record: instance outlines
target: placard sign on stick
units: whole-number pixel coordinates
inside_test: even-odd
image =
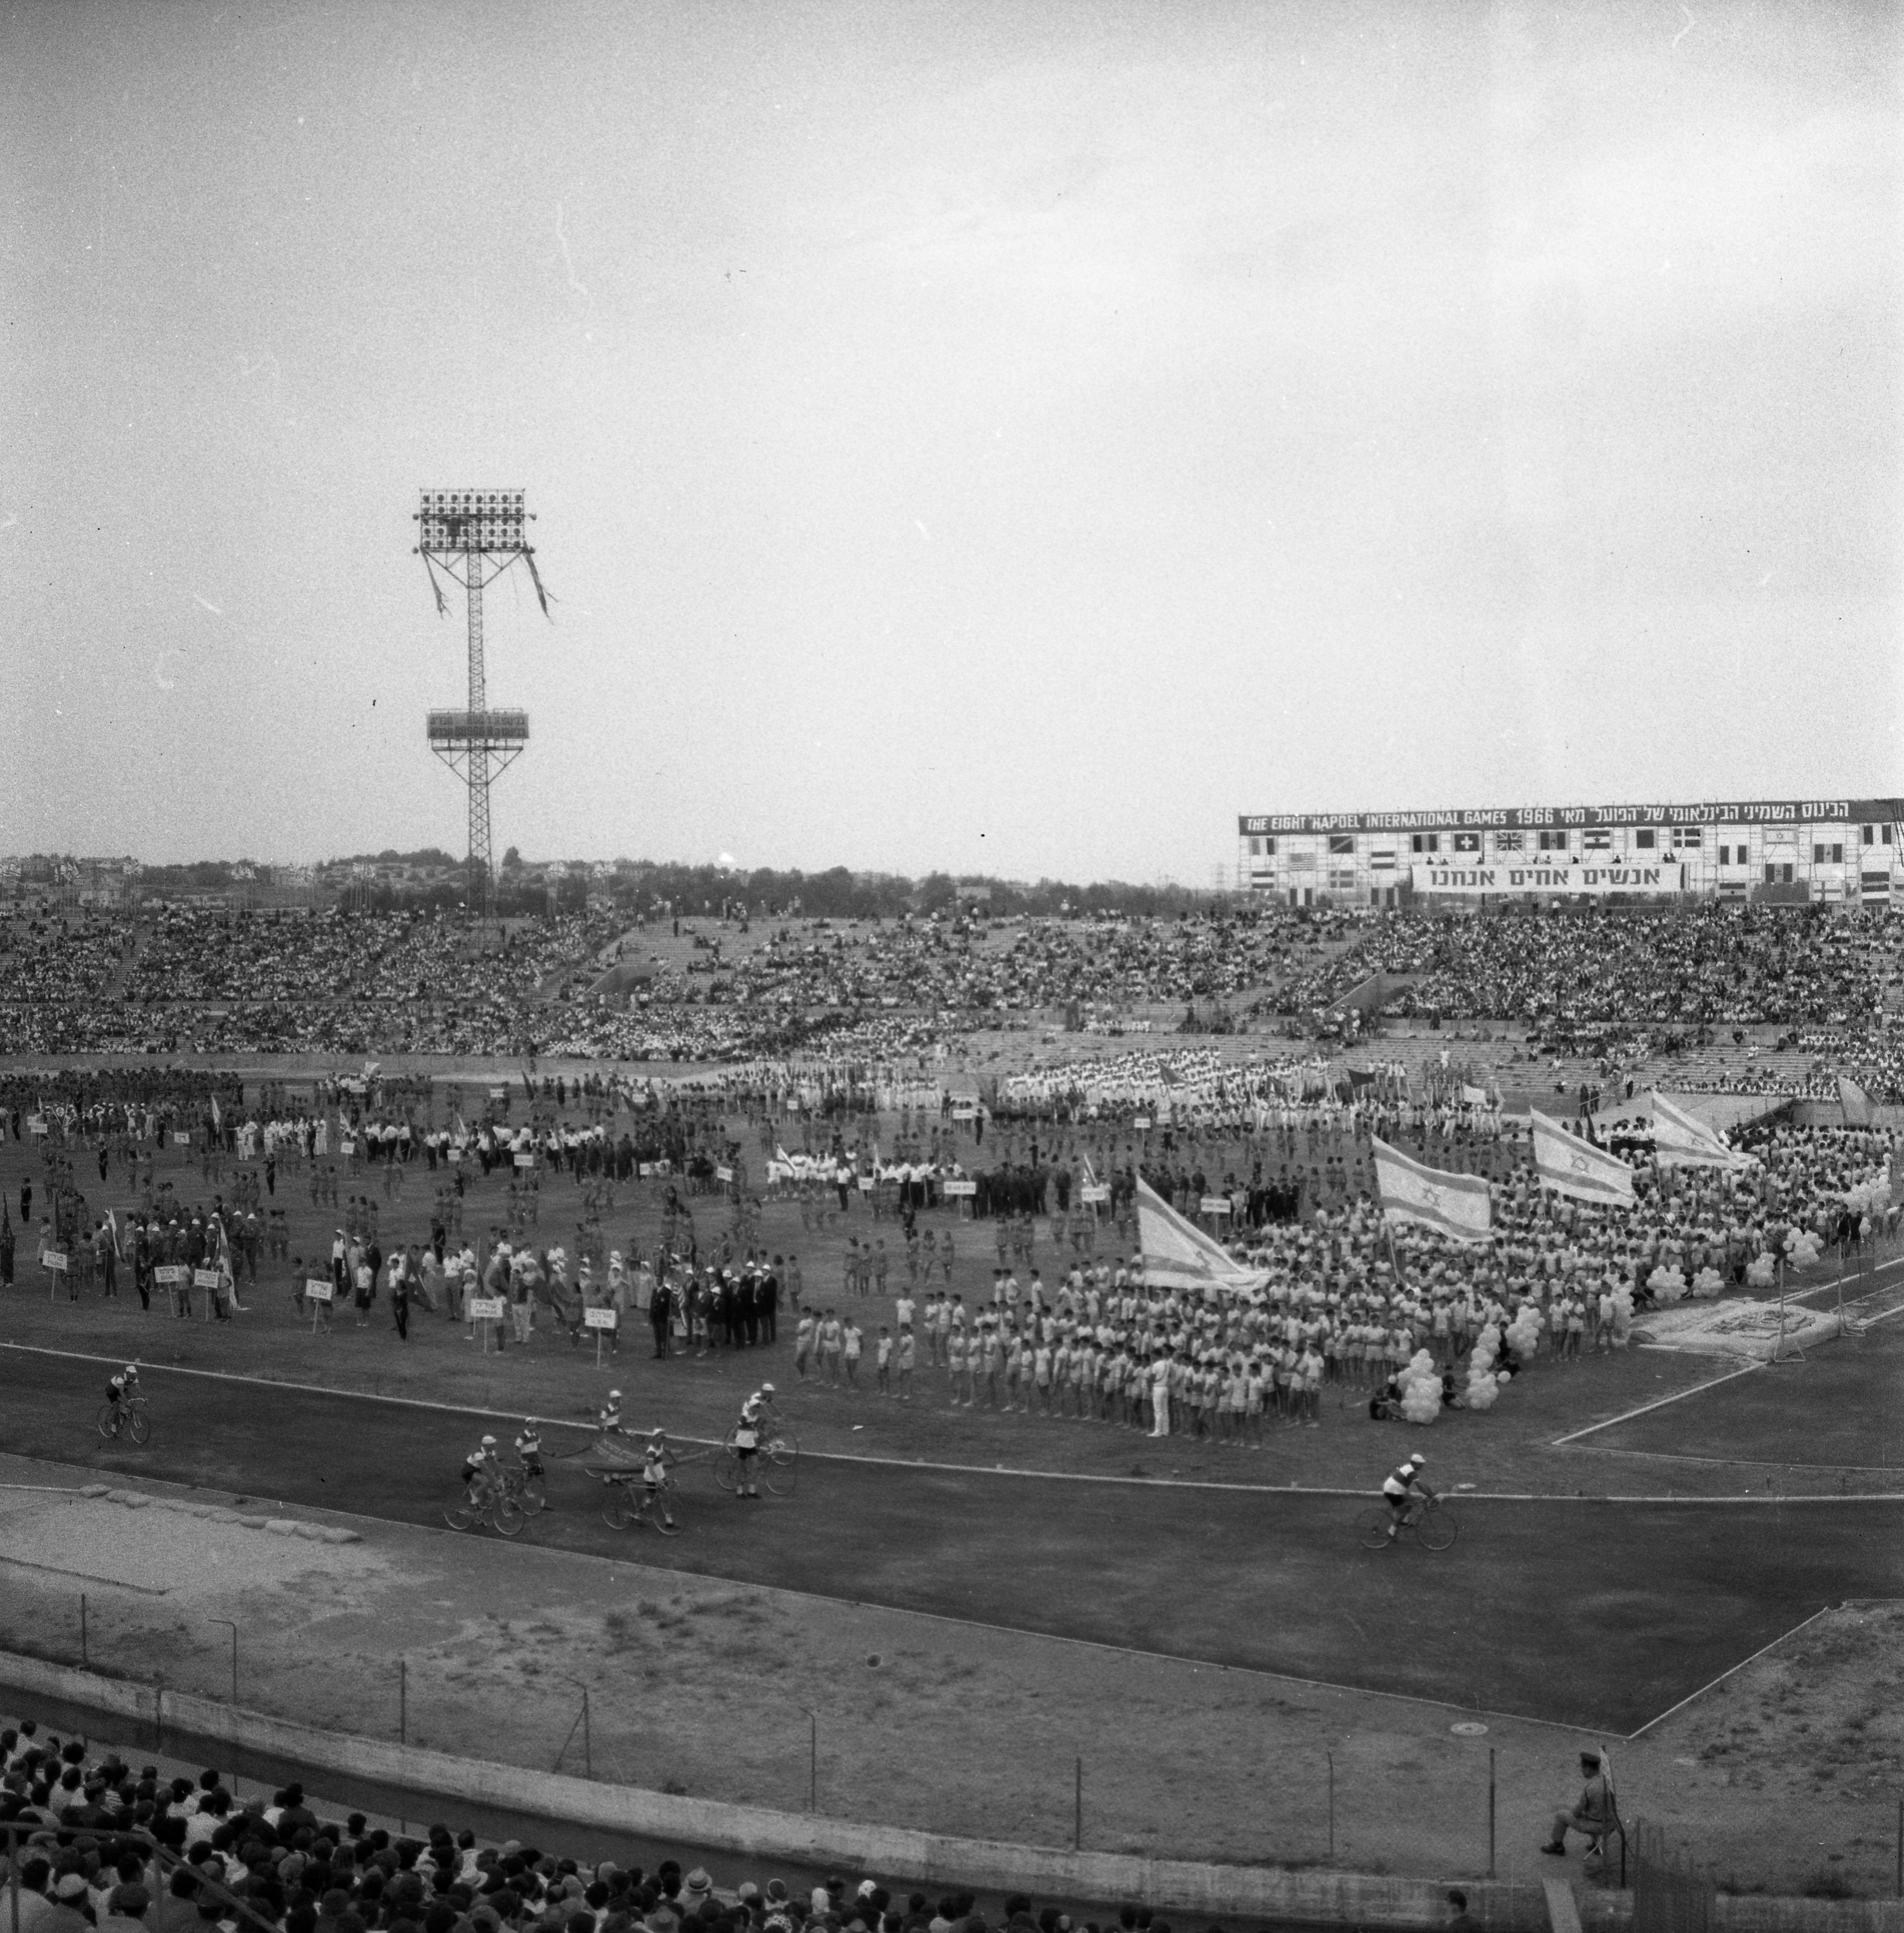
[[[870,1193],[874,1191],[875,1186],[874,1178],[869,1176],[863,1176],[858,1178],[858,1186],[862,1193]]]
[[[969,1105],[955,1105],[952,1111],[952,1117],[955,1123],[970,1123],[976,1119],[976,1111],[975,1107]]]
[[[1232,1204],[1228,1197],[1218,1195],[1205,1195],[1201,1198],[1200,1208],[1203,1213],[1212,1215],[1229,1215],[1232,1211]]]
[[[1108,1204],[1111,1192],[1108,1184],[1083,1184],[1079,1191],[1080,1201],[1085,1205],[1096,1205]]]
[[[717,1165],[715,1171],[717,1180],[724,1184],[732,1183],[734,1178],[734,1171],[731,1167],[724,1165]]]
[[[194,1286],[199,1288],[215,1291],[218,1286],[221,1278],[218,1270],[214,1269],[194,1268],[192,1276]]]
[[[43,1251],[41,1258],[43,1267],[51,1273],[62,1275],[68,1272],[69,1258],[64,1251]]]
[[[948,1198],[975,1198],[977,1192],[976,1180],[970,1179],[949,1179],[942,1183],[942,1194]]]
[[[1148,1130],[1152,1124],[1151,1117],[1140,1114],[1134,1117],[1132,1125],[1135,1129],[1141,1132]]]
[[[533,1170],[536,1165],[537,1158],[533,1153],[517,1152],[513,1157],[513,1167],[519,1170]]]
[[[508,1097],[508,1090],[506,1085],[492,1085],[487,1090],[488,1099],[492,1101],[506,1101]]]
[[[358,1144],[355,1138],[346,1138],[341,1141],[339,1145],[340,1156],[347,1158],[352,1157],[356,1153]]]
[[[305,1293],[307,1300],[314,1303],[330,1303],[334,1300],[335,1294],[334,1284],[327,1280],[315,1278],[307,1278],[305,1285]]]
[[[465,1312],[477,1324],[482,1352],[487,1355],[495,1325],[504,1319],[507,1306],[504,1297],[473,1297],[465,1303]],[[498,1339],[498,1351],[503,1346]]]
[[[172,1136],[172,1143],[176,1147],[190,1146],[191,1141],[191,1134],[187,1131],[174,1131]]]
[[[612,1342],[615,1341],[618,1330],[617,1311],[612,1306],[591,1306],[584,1309],[584,1325],[594,1333],[596,1365],[598,1369],[601,1366],[603,1342],[605,1336]]]
[[[44,1119],[36,1116],[29,1117],[26,1124],[31,1134],[36,1136],[44,1136],[49,1133],[49,1124]]]

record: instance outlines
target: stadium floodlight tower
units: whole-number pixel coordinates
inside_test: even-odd
[[[487,708],[483,627],[483,589],[520,558],[527,564],[544,616],[549,604],[527,537],[524,494],[520,489],[426,489],[421,492],[417,551],[426,563],[440,616],[447,614],[447,604],[436,575],[438,569],[465,591],[468,615],[468,684],[465,708],[429,713],[426,732],[432,750],[464,779],[468,791],[468,903],[477,918],[487,918],[495,906],[489,789],[493,780],[520,754],[529,734],[526,711]]]

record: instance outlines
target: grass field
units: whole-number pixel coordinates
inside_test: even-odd
[[[1872,1324],[1862,1335],[1812,1349],[1804,1358],[1695,1393],[1672,1406],[1614,1424],[1592,1438],[1601,1449],[1636,1457],[1701,1460],[1739,1467],[1764,1465],[1870,1474],[1881,1481],[1904,1468],[1904,1318]]]

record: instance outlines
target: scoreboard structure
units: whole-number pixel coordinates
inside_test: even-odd
[[[1904,798],[1240,815],[1238,888],[1292,906],[1393,907],[1444,901],[1453,905],[1513,901],[1655,900],[1689,897],[1787,904],[1882,905],[1904,903]]]

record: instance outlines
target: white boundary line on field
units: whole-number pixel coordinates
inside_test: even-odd
[[[1719,1675],[1715,1679],[1651,1718],[1627,1736],[1629,1743],[1711,1691],[1721,1683],[1782,1644],[1827,1613],[1833,1607],[1825,1606]]]
[[[1550,1447],[1560,1447],[1578,1441],[1582,1438],[1764,1368],[1765,1364],[1755,1360],[1715,1378],[1656,1399],[1628,1411],[1551,1441]]]
[[[1001,1465],[965,1464],[802,1448],[802,1457],[896,1471],[1168,1490],[1198,1490],[1271,1498],[1320,1497],[1370,1500],[1378,1497],[1377,1491],[1334,1487],[1237,1484],[1207,1479],[1123,1476],[1105,1473],[1052,1471]],[[1489,1502],[1642,1505],[1752,1505],[1904,1502],[1904,1490],[1896,1493],[1766,1496],[1755,1493],[1699,1497],[1672,1495],[1459,1491],[1446,1493],[1449,1503]],[[508,1421],[522,1420],[594,1435],[593,1423],[481,1407],[155,1363],[147,1366],[156,1375],[176,1375],[266,1389]],[[117,1362],[122,1358],[0,1341],[0,1350],[98,1363]],[[669,1431],[675,1441],[716,1447],[715,1441]]]

